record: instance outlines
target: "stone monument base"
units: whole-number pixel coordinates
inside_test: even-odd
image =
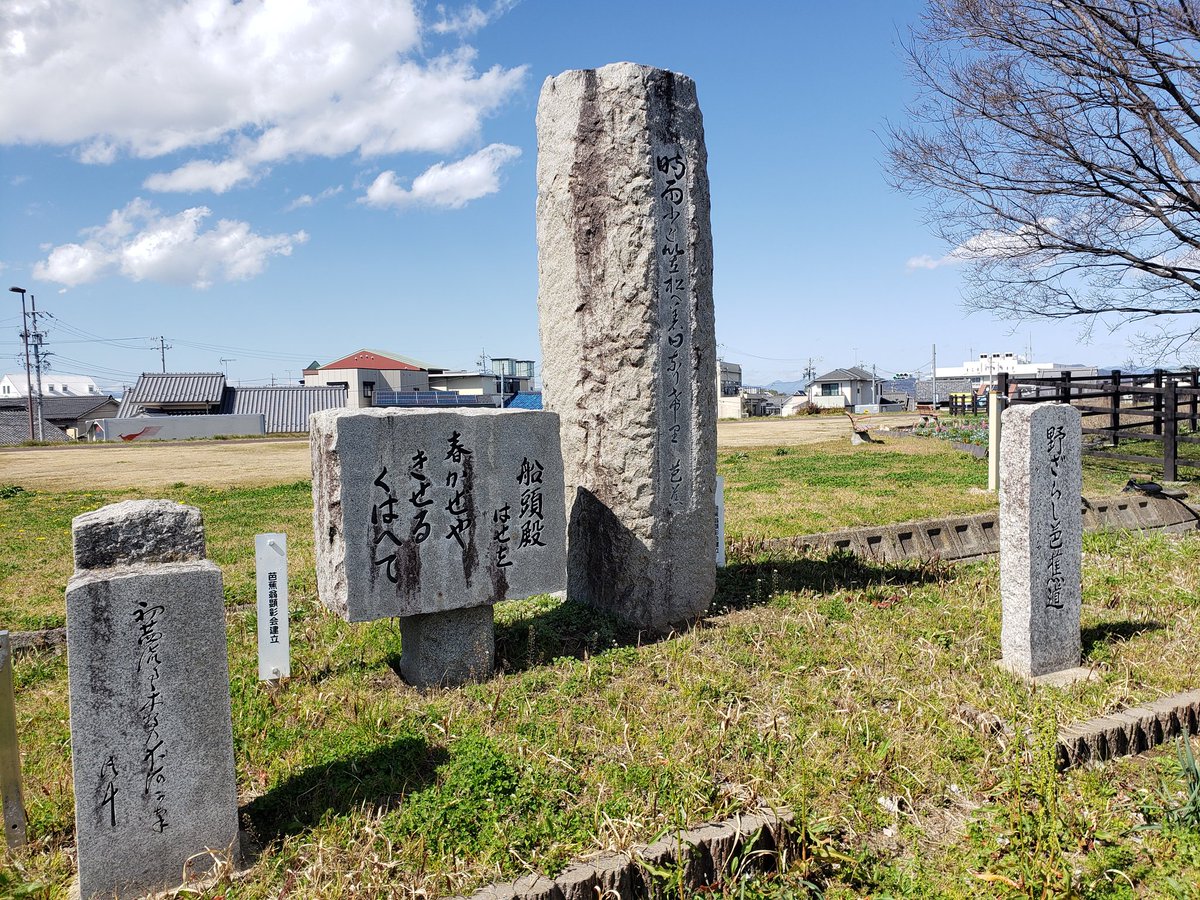
[[[1099,677],[1099,672],[1093,667],[1075,667],[1034,676],[1020,670],[1003,660],[996,661],[998,667],[1020,679],[1032,687],[1045,687],[1064,688],[1076,683],[1091,681]]]
[[[494,670],[494,615],[492,605],[472,607],[400,618],[401,644],[400,675],[410,684],[419,688],[458,685],[491,677]]]

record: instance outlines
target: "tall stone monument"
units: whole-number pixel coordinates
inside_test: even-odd
[[[1000,466],[1000,575],[1002,606],[1002,665],[1023,678],[1065,683],[1085,676],[1087,671],[1079,669],[1081,658],[1082,465],[1081,467],[1081,413],[1069,405],[1049,402],[1012,406],[1003,413]]]
[[[706,612],[715,588],[715,348],[707,160],[695,83],[682,74],[621,62],[594,70],[569,71],[544,82],[538,108],[537,217],[540,319],[545,405],[560,415],[568,512],[568,595],[655,631],[692,620]]]
[[[332,410],[314,414],[310,420],[318,592],[323,603],[351,622],[397,616],[401,632],[401,674],[413,685],[455,684],[492,674],[494,603],[563,589],[565,581],[565,521],[558,419],[553,413],[475,409],[447,411],[382,409]]]
[[[185,861],[200,853],[191,869],[203,871],[205,850],[238,856],[238,822],[222,578],[219,569],[206,559],[200,511],[164,500],[120,502],[77,517],[73,523],[75,570],[66,592],[71,734],[80,894],[84,898],[137,896],[180,883]]]

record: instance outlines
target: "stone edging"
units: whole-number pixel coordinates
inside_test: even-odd
[[[861,557],[890,563],[913,559],[938,559],[948,562],[971,561],[999,552],[998,510],[964,517],[931,519],[886,525],[862,527],[781,539],[748,540],[734,544],[749,551],[822,552],[845,550]],[[1178,532],[1198,529],[1200,518],[1185,502],[1129,493],[1083,501],[1083,524],[1086,531],[1117,529]]]
[[[1164,698],[1145,705],[1069,726],[1058,733],[1057,764],[1060,771],[1092,761],[1101,761],[1120,756],[1139,754],[1176,737],[1200,733],[1200,689]]]
[[[48,650],[64,646],[66,642],[66,631],[64,627],[26,632],[11,632],[10,637],[11,645],[14,652],[24,652]]]
[[[707,824],[669,836],[627,854],[607,853],[571,864],[553,880],[535,873],[510,882],[491,885],[472,895],[470,900],[594,900],[598,897],[647,900],[675,895],[679,891],[675,876],[666,885],[651,870],[678,872],[685,890],[694,890],[720,882],[727,876],[736,861],[747,870],[763,871],[774,868],[779,857],[791,850],[793,813],[784,809],[776,812],[763,812],[735,816],[722,822]]]

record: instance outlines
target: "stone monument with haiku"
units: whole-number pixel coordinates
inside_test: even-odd
[[[1082,477],[1080,412],[1068,405],[1046,402],[1016,405],[1004,411],[1001,444],[999,493],[1000,511],[1000,577],[1002,608],[1001,642],[1003,666],[1023,678],[1052,683],[1066,683],[1086,676],[1087,670],[1079,669],[1081,658]]]
[[[494,603],[563,589],[565,581],[565,519],[558,417],[548,412],[472,409],[449,411],[372,408],[318,412],[310,418],[317,580],[320,600],[350,622],[398,617],[401,631],[401,674],[413,685],[457,684],[492,674]]]
[[[657,631],[696,619],[708,609],[715,588],[715,348],[709,196],[702,122],[694,81],[677,73],[620,62],[594,70],[569,71],[545,81],[538,105],[537,219],[540,321],[545,405],[560,415],[568,511],[568,596]]]
[[[206,851],[238,857],[238,822],[222,578],[219,569],[205,558],[204,534],[199,510],[164,500],[120,502],[77,517],[73,523],[75,570],[66,592],[70,714],[80,895],[84,898],[137,896],[181,883],[185,861],[195,856],[191,871],[202,872],[213,861]]]

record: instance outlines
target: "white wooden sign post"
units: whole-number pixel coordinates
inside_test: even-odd
[[[256,559],[259,680],[276,680],[290,676],[290,648],[287,586],[288,582],[286,534],[261,534],[256,536]]]
[[[15,702],[12,674],[12,651],[8,630],[0,631],[0,792],[2,799],[4,827],[7,846],[11,848],[23,846],[26,842],[26,815],[23,803],[20,754],[16,727]]]

